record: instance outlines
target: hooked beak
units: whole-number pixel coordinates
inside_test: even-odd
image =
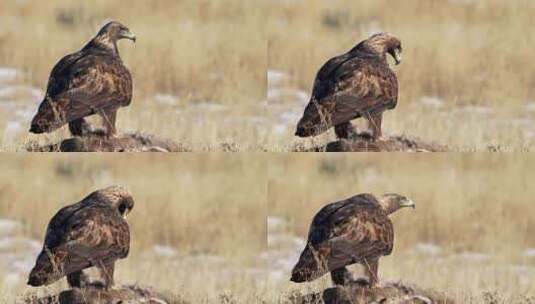
[[[135,44],[136,40],[136,35],[129,31],[125,32],[122,32],[121,34],[121,38],[132,40]]]
[[[408,199],[404,201],[403,201],[400,206],[403,207],[412,207],[414,210],[416,205],[415,204],[412,200]]]
[[[393,56],[397,66],[398,65],[401,63],[402,59],[401,54],[401,50],[398,48],[397,47],[394,51],[394,56]]]

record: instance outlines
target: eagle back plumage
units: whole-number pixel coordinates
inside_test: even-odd
[[[361,117],[364,112],[371,115],[381,113],[388,109],[393,109],[397,105],[398,87],[397,77],[389,65],[384,54],[377,54],[368,49],[365,44],[361,43],[348,52],[330,59],[321,67],[316,76],[310,100],[298,124],[298,128],[304,131],[303,136],[309,136],[321,134],[333,126]]]
[[[54,130],[72,121],[94,114],[127,106],[131,103],[133,87],[131,74],[122,61],[117,51],[113,49],[106,49],[90,42],[82,50],[64,57],[53,68],[49,78],[46,95],[39,108],[37,113],[32,121],[32,126],[40,121],[44,125],[48,125],[47,132]]]
[[[309,231],[308,242],[314,246],[319,245],[337,237],[356,237],[355,232],[362,233],[367,233],[371,231],[367,230],[359,230],[364,225],[372,224],[382,231],[393,232],[393,227],[390,219],[380,206],[376,198],[370,194],[360,194],[347,199],[329,204],[321,209],[314,218]],[[385,240],[391,252],[392,244],[388,244],[391,241],[388,235]]]
[[[93,266],[95,262],[109,263],[128,256],[130,243],[130,233],[128,224],[118,211],[105,202],[94,199],[94,196],[89,196],[80,202],[63,208],[52,218],[47,228],[43,249],[39,255],[35,266],[30,275],[44,277],[45,284],[50,284],[68,274]]]
[[[308,237],[307,245],[293,271],[298,271],[305,274],[306,280],[312,280],[330,271],[355,263],[359,263],[366,259],[371,259],[392,253],[394,239],[393,224],[379,204],[376,198],[369,194],[361,194],[342,201],[329,204],[324,207],[317,213],[312,222]]]

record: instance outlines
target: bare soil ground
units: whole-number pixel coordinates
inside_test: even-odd
[[[151,288],[136,286],[123,286],[117,289],[112,289],[108,291],[97,288],[80,289],[76,288],[63,291],[59,293],[42,297],[30,296],[25,299],[23,303],[30,304],[91,304],[108,304],[125,303],[136,304],[140,303],[155,304],[184,304],[189,303],[172,295],[156,291]]]
[[[453,304],[455,302],[447,297],[445,293],[426,289],[400,282],[389,282],[373,288],[369,288],[366,283],[357,281],[345,287],[338,286],[325,289],[322,293],[295,294],[290,297],[290,303],[295,304],[309,304],[313,303],[338,304],[371,303],[398,304],[426,304],[430,303]]]
[[[98,135],[92,135],[85,137],[74,137],[63,140],[57,143],[47,144],[40,144],[36,142],[30,142],[25,149],[29,152],[186,152],[191,151],[191,148],[176,143],[170,140],[160,138],[156,136],[138,133],[132,133],[128,134],[124,134],[118,137],[109,138]]]
[[[326,144],[307,149],[297,146],[294,151],[297,152],[445,152],[449,151],[448,147],[434,142],[428,142],[424,141],[419,138],[402,135],[396,135],[374,140],[361,136],[350,139],[343,139],[330,142]]]

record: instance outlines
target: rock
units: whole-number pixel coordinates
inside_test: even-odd
[[[343,287],[339,286],[326,289],[321,293],[315,293],[298,296],[294,295],[289,299],[291,304],[314,304],[318,303],[331,304],[436,304],[454,304],[455,302],[446,296],[444,293],[425,289],[399,282],[394,282],[384,283],[380,286],[369,288],[366,283],[356,281],[347,286]]]
[[[428,143],[416,138],[409,137],[404,135],[397,135],[379,139],[374,141],[368,137],[360,136],[353,138],[334,141],[322,146],[315,147],[305,151],[310,152],[392,152],[444,152],[448,151],[448,147],[433,143]]]
[[[34,142],[29,144],[25,149],[30,152],[187,152],[192,150],[167,139],[162,139],[152,135],[148,135],[137,133],[130,134],[123,134],[117,137],[109,138],[96,134],[92,134],[84,137],[75,137],[66,139],[54,144],[40,145]]]
[[[157,292],[150,288],[143,288],[139,286],[125,286],[107,291],[102,289],[93,287],[84,289],[75,288],[63,291],[56,295],[51,295],[39,298],[31,297],[27,297],[24,302],[27,304],[111,304],[139,304],[143,303],[148,304],[185,304],[189,303],[170,295],[167,295]]]

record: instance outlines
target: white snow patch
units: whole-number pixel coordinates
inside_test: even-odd
[[[281,135],[285,133],[288,129],[288,127],[286,125],[282,124],[276,124],[272,129],[273,133],[279,135]]]
[[[228,109],[228,107],[224,105],[214,102],[199,102],[192,105],[197,108],[198,108],[203,111],[212,112],[218,112],[223,111]]]
[[[473,261],[485,261],[490,259],[490,257],[488,254],[473,252],[464,252],[457,255],[452,256],[455,257],[457,257],[463,259]]]
[[[19,85],[15,85],[17,86],[9,86],[1,88],[0,89],[0,98],[3,99],[15,99],[13,98],[22,94],[24,95],[28,95],[32,100],[33,101],[39,101],[42,96],[43,96],[43,92],[39,89],[31,86]]]
[[[6,250],[6,251],[13,248],[22,248],[26,250],[26,251],[35,252],[39,250],[41,248],[38,241],[24,238],[11,237],[9,236],[7,237],[0,238],[0,250]]]
[[[524,251],[524,256],[531,258],[535,258],[535,248],[529,248]]]
[[[174,248],[169,246],[161,245],[157,245],[153,246],[153,252],[157,255],[166,258],[172,258],[176,256],[177,254],[177,250]]]
[[[285,229],[287,225],[287,224],[286,220],[280,217],[272,216],[268,216],[267,219],[267,226],[268,234],[271,233],[277,232]]]
[[[12,234],[14,231],[19,225],[20,224],[15,221],[7,219],[0,219],[0,236],[6,236]]]
[[[3,278],[3,282],[7,287],[11,286],[15,286],[20,283],[21,279],[21,275],[20,275],[16,273],[6,273]]]
[[[529,101],[529,102],[525,104],[524,108],[529,112],[535,112],[535,101]]]
[[[289,124],[297,124],[301,116],[300,114],[294,111],[286,111],[280,114],[280,118],[281,122]]]
[[[24,258],[26,259],[19,260],[15,260],[10,266],[15,272],[22,273],[26,273],[30,271],[32,269],[33,265],[33,259],[31,258]]]
[[[1,67],[0,68],[0,82],[5,82],[14,80],[20,73],[19,71],[13,68]]]
[[[178,99],[176,96],[167,94],[156,94],[154,97],[155,101],[161,104],[166,105],[176,105],[178,100]]]
[[[293,248],[301,248],[305,246],[306,242],[304,239],[288,235],[278,234],[268,234],[267,239],[268,248],[269,247],[278,246],[283,246]]]
[[[441,99],[437,97],[431,96],[425,96],[420,99],[420,103],[425,106],[432,108],[442,108],[445,104],[445,102]]]
[[[307,92],[300,90],[289,88],[270,88],[267,93],[268,103],[271,103],[279,101],[283,99],[286,100],[290,100],[300,104],[304,105],[308,102],[309,96]]]
[[[439,255],[442,251],[442,250],[438,245],[430,243],[420,243],[415,246],[415,250],[420,253],[429,255],[434,256]]]
[[[289,77],[287,73],[279,70],[268,70],[267,75],[268,86],[276,86],[287,80]]]
[[[223,257],[215,255],[199,254],[197,255],[193,255],[183,259],[185,260],[183,261],[189,261],[193,263],[194,264],[222,264],[226,262],[227,260]]]
[[[458,110],[472,114],[482,115],[486,115],[491,114],[495,111],[490,107],[486,106],[470,105],[466,105],[468,106],[459,107]]]
[[[364,169],[364,175],[363,173],[360,181],[364,187],[366,187],[374,185],[381,182],[383,180],[383,176],[377,171],[377,169],[369,167],[369,168]]]
[[[22,130],[23,132],[22,123],[18,121],[8,121],[4,130],[4,140],[10,142],[8,141],[13,141],[16,137]]]

